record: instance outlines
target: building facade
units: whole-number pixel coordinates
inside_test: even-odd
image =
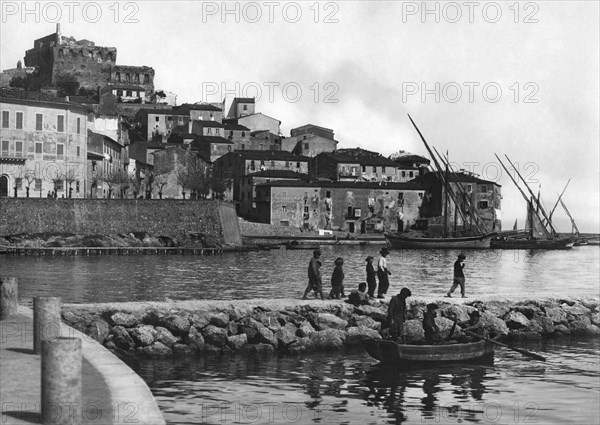
[[[1,90],[0,95],[1,126],[0,155],[0,196],[34,197],[44,197],[55,191],[57,197],[84,197],[86,189],[87,135],[88,113],[92,111],[82,105],[66,102],[37,93],[18,92],[11,90]]]

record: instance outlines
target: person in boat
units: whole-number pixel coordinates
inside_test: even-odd
[[[361,282],[358,287],[358,290],[355,290],[350,293],[346,302],[355,306],[365,305],[369,305],[369,296],[367,292],[367,285],[365,282]]]
[[[440,330],[438,326],[435,321],[437,315],[436,310],[438,309],[438,305],[434,303],[429,303],[426,307],[426,312],[424,313],[423,324],[424,331],[425,335],[425,343],[429,345],[435,344],[440,341]]]
[[[308,270],[308,278],[309,282],[302,299],[307,299],[307,296],[310,291],[314,291],[316,297],[320,295],[321,299],[325,299],[322,290],[322,277],[320,267],[321,269],[322,264],[320,260],[321,254],[321,250],[313,250],[313,258],[309,261]]]
[[[332,288],[329,294],[329,299],[339,299],[345,297],[343,283],[344,278],[343,265],[344,261],[343,258],[339,257],[334,261],[335,267],[332,274],[331,281]]]
[[[367,275],[366,279],[368,287],[368,295],[371,299],[375,297],[375,290],[377,286],[376,277],[376,272],[373,263],[374,257],[369,255],[366,259],[366,275]]]
[[[488,333],[482,321],[481,320],[481,316],[479,310],[475,310],[469,313],[469,321],[459,322],[455,322],[455,326],[458,323],[463,331],[465,331],[462,336],[453,338],[455,340],[460,343],[464,343],[475,342],[485,338],[489,337]],[[453,325],[449,338],[451,338],[455,328]]]
[[[389,280],[388,276],[392,274],[388,267],[386,258],[390,251],[387,247],[383,247],[380,251],[380,257],[378,263],[377,271],[377,275],[379,282],[378,294],[377,298],[383,298],[386,294],[389,287]]]
[[[388,308],[388,320],[390,331],[390,336],[396,339],[405,344],[404,323],[406,319],[407,310],[406,299],[412,295],[410,290],[407,288],[402,288],[399,294],[391,298]]]
[[[451,295],[459,285],[461,289],[461,294],[462,298],[466,298],[465,292],[465,288],[464,265],[465,255],[461,253],[458,257],[457,261],[455,261],[454,266],[454,272],[453,283],[450,289],[445,296],[451,297]]]

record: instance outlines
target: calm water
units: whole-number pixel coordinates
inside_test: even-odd
[[[255,358],[223,357],[170,361],[144,361],[133,366],[150,387],[168,423],[175,424],[203,423],[212,424],[238,423],[245,424],[299,424],[332,423],[363,424],[477,423],[598,424],[600,415],[599,340],[563,344],[553,343],[526,347],[545,353],[548,359],[546,363],[524,358],[519,354],[502,349],[497,351],[493,364],[452,366],[405,371],[380,366],[363,352],[312,355],[308,357],[287,357]]]
[[[46,295],[61,296],[64,302],[111,302],[140,300],[187,299],[219,299],[278,298],[300,297],[306,284],[306,268],[313,251],[307,250],[286,251],[275,250],[243,253],[228,253],[221,256],[102,256],[80,257],[19,257],[0,255],[0,273],[20,278],[20,296],[24,301],[34,296]],[[516,251],[488,250],[466,251],[467,295],[526,295],[553,294],[582,296],[587,295],[599,296],[600,256],[598,246],[584,246],[565,251]],[[392,271],[390,292],[396,292],[403,286],[411,287],[415,296],[439,296],[447,291],[452,279],[452,266],[459,252],[442,250],[420,251],[393,251],[387,259]],[[323,246],[324,285],[327,290],[335,258],[339,256],[345,258],[346,287],[352,288],[365,279],[365,257],[370,254],[377,258],[380,245],[364,246]]]

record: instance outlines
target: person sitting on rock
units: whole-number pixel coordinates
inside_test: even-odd
[[[437,308],[438,310],[438,305],[434,303],[431,303],[426,306],[427,309],[424,315],[423,321],[423,325],[425,336],[425,344],[431,345],[436,344],[440,342],[440,330],[438,326],[435,321],[436,313]]]
[[[365,305],[369,305],[369,296],[367,292],[367,285],[365,282],[361,282],[358,287],[358,290],[355,290],[350,293],[346,302],[355,306]]]
[[[460,342],[475,342],[488,337],[488,333],[484,325],[480,319],[481,317],[480,313],[477,309],[469,313],[469,320],[461,323],[459,323],[465,336],[459,339]]]

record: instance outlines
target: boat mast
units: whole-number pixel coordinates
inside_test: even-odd
[[[574,220],[561,197],[559,197],[559,200],[564,210],[570,219],[571,220],[572,228],[572,234],[574,229],[576,233],[576,236],[579,236],[580,233],[578,228]]]
[[[570,178],[559,196],[555,204],[549,214],[549,218],[552,219],[553,214],[560,201],[568,186],[570,182]]]
[[[448,193],[449,189],[448,178],[448,167],[446,164],[445,170],[445,174],[444,178],[445,182],[444,186],[445,188],[444,193],[445,191],[444,198],[444,228],[443,233],[444,237],[448,237]]]
[[[537,206],[545,219],[547,220],[547,224],[550,228],[552,236],[559,235],[556,229],[547,215],[545,210],[542,205],[538,201]],[[529,192],[532,197],[535,198],[535,196],[533,192],[519,172],[507,155],[505,154],[506,158],[513,168]]]

